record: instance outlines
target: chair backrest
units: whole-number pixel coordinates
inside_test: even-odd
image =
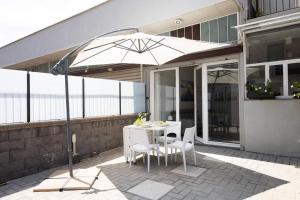
[[[169,126],[167,126],[166,129],[166,135],[170,134],[171,133],[172,133],[176,134],[176,138],[179,140],[181,140],[181,122],[169,121],[166,122],[171,125]]]
[[[130,145],[140,144],[145,146],[148,147],[149,145],[149,139],[147,131],[146,131],[142,129],[131,129],[130,132]]]
[[[183,139],[184,144],[189,143],[190,143],[194,144],[195,132],[195,125],[194,127],[186,128],[185,131]]]

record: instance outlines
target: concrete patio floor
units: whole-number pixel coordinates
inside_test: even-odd
[[[123,156],[122,147],[108,151],[91,158],[83,160],[78,166],[82,168],[95,167],[101,167],[102,171],[98,179],[94,184],[92,189],[87,191],[71,191],[59,192],[37,193],[32,192],[33,187],[37,185],[52,172],[58,168],[49,170],[36,174],[13,180],[6,185],[0,187],[0,198],[4,200],[37,200],[59,199],[63,200],[86,199],[90,200],[97,199],[145,199],[129,193],[130,189],[142,182],[148,180],[159,182],[174,186],[172,190],[162,197],[163,200],[178,199],[195,199],[199,200],[204,199],[214,200],[229,199],[254,199],[291,200],[300,199],[300,159],[252,153],[226,148],[222,148],[203,146],[196,146],[197,156],[197,166],[207,169],[200,176],[194,177],[182,175],[170,172],[181,164],[181,159],[178,159],[177,163],[170,161],[168,167],[164,166],[163,157],[161,160],[161,166],[157,166],[157,160],[152,157],[150,173],[147,173],[146,165],[139,159],[136,164],[129,168]],[[193,161],[190,156],[187,161],[192,165]]]

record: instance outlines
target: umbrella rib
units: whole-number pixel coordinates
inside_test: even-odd
[[[148,47],[148,48],[152,50],[153,49],[161,46],[161,44],[159,43],[163,41],[164,40],[165,40],[165,38],[162,39],[158,41],[155,41],[151,39],[148,39],[148,42],[146,44],[147,46],[149,42],[152,41],[155,43]],[[160,44],[159,46],[154,47],[156,44]]]
[[[116,44],[103,50],[88,57],[82,60],[77,62],[77,63],[71,65],[76,65],[85,61],[95,56],[108,50],[116,46],[118,44],[113,43],[111,44]],[[120,42],[120,44],[126,42],[127,40]]]
[[[113,43],[123,41],[126,39],[121,39],[116,41],[115,41],[105,44],[94,47],[89,48],[84,50],[84,51],[88,51],[91,50],[105,46],[112,44],[115,44]]]
[[[184,54],[186,54],[184,52],[177,49],[169,46],[169,45],[164,44],[158,41],[157,42],[157,43],[171,49],[181,53]],[[154,42],[156,41],[150,40]]]
[[[152,53],[150,49],[148,47],[143,40],[141,40],[145,46],[147,48],[145,49],[149,49],[148,50],[158,65],[160,65],[158,61],[157,61],[155,57]]]
[[[146,46],[147,46],[150,41],[151,40],[147,38],[148,40],[146,44],[144,46],[142,50],[143,51],[144,51]]]
[[[126,50],[131,51],[138,53],[139,52],[135,50],[130,47],[129,48],[125,46],[117,44],[116,45],[115,47],[118,48]]]
[[[133,45],[135,44],[133,43],[137,40],[135,39],[136,40],[132,41],[132,43],[128,50],[127,50],[125,54],[121,60],[121,64],[125,58]]]
[[[136,49],[136,52],[140,51],[139,50],[137,46],[135,44],[136,38],[133,42],[130,38],[130,40]]]

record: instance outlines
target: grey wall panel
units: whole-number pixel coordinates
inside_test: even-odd
[[[300,100],[254,100],[252,101],[244,101],[244,107],[245,111],[244,115],[245,121],[245,150],[255,152],[279,155],[300,157],[300,123],[299,119],[300,107]]]

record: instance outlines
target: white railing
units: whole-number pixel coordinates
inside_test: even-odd
[[[26,122],[30,122],[65,119],[65,88],[63,76],[55,76],[51,74],[32,72],[28,72],[13,70],[8,70],[0,69],[0,124]],[[101,116],[106,116],[137,113],[145,111],[145,85],[142,83],[100,79],[69,76],[70,110],[71,118],[79,118]]]

